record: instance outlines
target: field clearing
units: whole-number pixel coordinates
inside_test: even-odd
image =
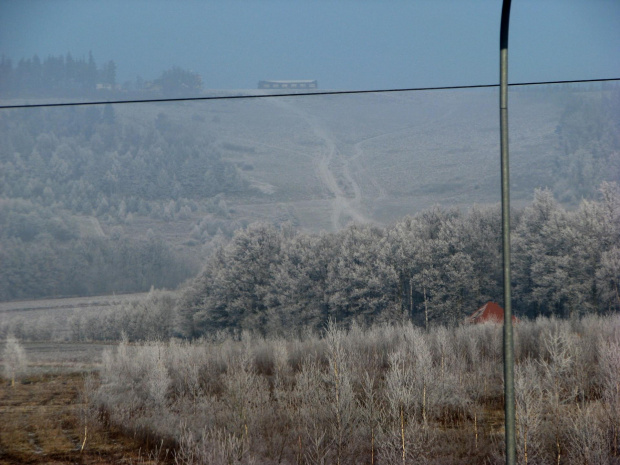
[[[50,341],[40,342],[21,341],[27,360],[26,373],[17,379],[14,387],[8,379],[0,378],[0,464],[85,464],[89,465],[166,463],[149,459],[149,444],[145,438],[126,434],[118,428],[102,423],[97,411],[90,406],[88,398],[97,382],[103,351],[113,350],[117,343],[59,342]],[[111,311],[126,303],[144,299],[144,294],[117,296],[101,296],[86,298],[49,299],[32,301],[4,302],[0,304],[0,321],[2,325],[20,320],[22,332],[34,335],[45,327],[52,336],[60,340],[71,337],[70,323],[73,316]],[[4,352],[0,350],[0,366],[4,365]]]
[[[34,375],[43,375],[82,373],[96,372],[100,367],[103,351],[107,349],[111,349],[117,346],[116,342],[111,343],[59,342],[22,342],[28,361],[28,372]]]
[[[84,384],[87,379],[85,373],[55,373],[57,374],[34,375],[24,378],[13,387],[4,379],[0,386],[0,465],[27,464],[46,464],[65,465],[78,463],[87,465],[120,464],[142,464],[146,465],[157,462],[149,459],[149,454],[142,440],[122,434],[118,429],[105,428],[93,421],[94,413],[86,409]]]
[[[114,295],[86,297],[78,297],[0,302],[0,335],[11,332],[21,339],[29,339],[60,342],[71,340],[72,333],[76,330],[74,326],[78,323],[80,318],[96,314],[103,315],[116,312],[125,305],[143,300],[149,293],[135,293],[137,294]]]
[[[140,300],[149,293],[137,293],[135,294],[128,294],[110,295],[86,297],[71,297],[47,299],[27,300],[4,302],[0,302],[0,313],[31,311],[67,309],[73,309],[114,306],[131,301]]]

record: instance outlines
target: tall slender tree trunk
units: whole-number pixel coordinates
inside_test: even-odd
[[[409,314],[411,318],[413,315],[413,281],[411,278],[409,281]]]
[[[402,461],[403,465],[406,465],[406,455],[405,434],[404,413],[404,408],[401,404],[400,411],[400,421],[401,433],[402,455]]]
[[[428,308],[427,301],[426,286],[423,286],[424,305],[425,311],[425,329],[427,332],[429,328],[428,319]]]

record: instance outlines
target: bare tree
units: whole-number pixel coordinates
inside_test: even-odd
[[[298,450],[296,454],[296,464],[306,463],[310,465],[323,465],[329,463],[328,459],[330,451],[330,439],[325,428],[331,416],[329,393],[322,379],[323,374],[320,367],[316,361],[306,359],[302,363],[301,370],[296,376],[295,388],[293,393],[299,417]]]
[[[517,450],[519,463],[526,465],[539,463],[541,451],[541,426],[544,418],[543,399],[543,394],[539,376],[536,365],[530,360],[516,366],[515,375],[515,389],[517,436]]]
[[[389,355],[389,367],[386,377],[385,395],[387,402],[385,425],[385,431],[381,438],[379,446],[379,456],[382,462],[395,464],[400,463],[423,463],[426,455],[429,451],[429,436],[416,417],[416,398],[419,393],[412,366],[407,363],[407,355],[403,349],[399,349]]]
[[[332,434],[336,452],[336,464],[340,465],[344,460],[347,447],[351,442],[351,438],[357,421],[355,408],[356,406],[351,379],[348,357],[343,345],[345,337],[344,331],[337,329],[335,324],[330,323],[325,336],[327,347],[327,356],[329,364],[329,368],[326,379],[330,387],[330,399],[332,414]]]
[[[610,436],[609,440],[610,444],[610,448],[616,458],[620,457],[620,318],[616,317],[616,326],[619,333],[615,340],[607,341],[601,341],[599,344],[599,354],[600,359],[599,374],[601,384],[603,392],[603,408],[607,426]]]
[[[603,416],[599,406],[593,405],[589,405],[583,408],[578,407],[570,422],[568,447],[569,463],[577,463],[585,465],[612,464],[612,454],[606,437],[605,424],[602,420]]]
[[[577,398],[577,389],[574,383],[573,368],[575,361],[576,342],[574,334],[570,332],[567,322],[563,321],[552,320],[550,330],[543,331],[543,342],[545,349],[540,364],[542,372],[542,383],[544,396],[549,415],[555,419],[551,422],[547,422],[547,431],[554,444],[555,461],[558,465],[562,463],[566,438],[567,406]]]

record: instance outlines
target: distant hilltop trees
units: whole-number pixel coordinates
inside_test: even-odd
[[[20,96],[57,96],[80,95],[102,89],[110,90],[116,88],[116,65],[114,61],[109,61],[98,67],[91,52],[87,58],[75,58],[68,52],[65,56],[50,56],[42,61],[36,53],[32,58],[22,59],[14,65],[13,61],[3,55],[0,59],[0,93],[5,96],[15,97]]]
[[[139,76],[133,81],[129,81],[121,85],[117,81],[117,65],[112,59],[99,66],[97,65],[92,53],[89,52],[88,57],[74,58],[71,53],[57,56],[49,56],[43,60],[36,54],[31,58],[22,58],[16,64],[9,58],[3,55],[0,58],[0,94],[4,97],[81,97],[103,92],[151,92],[169,96],[189,95],[198,92],[202,89],[202,79],[199,74],[177,67],[166,70],[156,79],[148,81]]]
[[[174,67],[166,71],[165,70],[159,78],[146,84],[150,90],[156,90],[167,95],[175,95],[173,96],[187,95],[191,92],[196,92],[202,90],[202,80],[201,76],[193,72],[185,70],[179,67]]]

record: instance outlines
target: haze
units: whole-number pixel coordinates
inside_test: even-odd
[[[413,90],[404,88],[498,83],[500,0],[174,0],[0,0],[0,462],[37,464],[110,463],[246,464],[469,463],[499,464],[503,459],[504,405],[511,405],[501,387],[510,379],[501,363],[504,290],[497,88]],[[533,84],[510,87],[511,297],[515,328],[516,451],[527,463],[618,464],[620,420],[620,81],[620,0],[514,0],[511,13],[510,81]],[[401,89],[393,92],[310,92],[317,89]]]
[[[67,0],[45,1],[4,1],[0,2],[0,54],[15,61],[38,54],[42,58],[70,53],[77,58],[87,56],[90,50],[100,63],[113,59],[118,65],[117,75],[119,84],[139,76],[152,80],[164,69],[177,66],[200,73],[206,88],[255,88],[259,79],[317,79],[322,88],[352,89],[497,83],[500,1],[327,1],[188,1],[136,0],[129,2],[113,0],[103,2]],[[620,73],[620,27],[620,2],[609,0],[535,1],[518,0],[513,2],[511,18],[510,81],[560,80],[617,77]]]

